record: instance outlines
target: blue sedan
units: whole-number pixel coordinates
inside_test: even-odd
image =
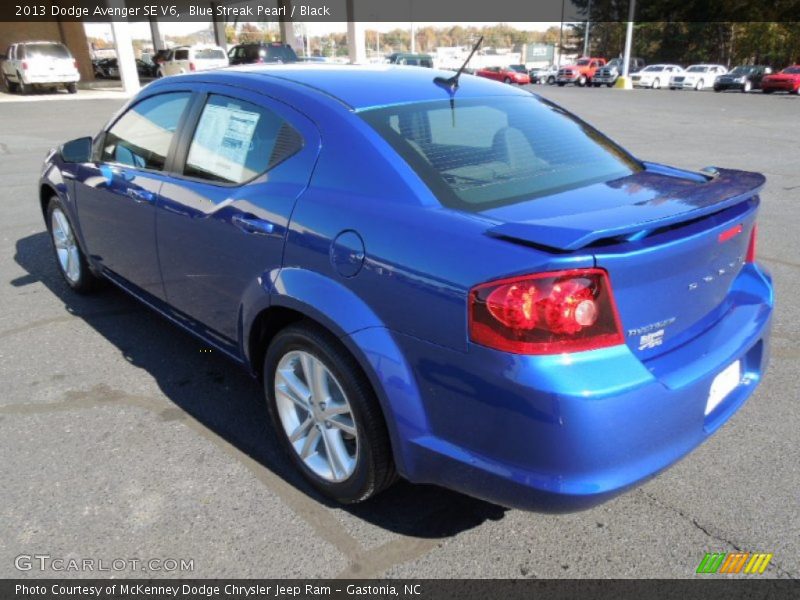
[[[297,469],[321,492],[344,503],[366,500],[398,478],[440,485],[508,506],[542,510],[575,510],[596,504],[657,473],[702,443],[746,401],[762,378],[768,359],[773,293],[770,275],[756,261],[756,218],[763,175],[712,167],[696,173],[641,161],[572,114],[528,91],[473,77],[416,68],[288,65],[234,68],[165,78],[145,87],[93,138],[74,139],[48,154],[40,182],[40,201],[61,273],[71,289],[86,294],[108,280],[239,364],[261,380],[274,431]]]

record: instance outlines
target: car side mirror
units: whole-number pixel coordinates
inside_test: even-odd
[[[60,155],[65,162],[72,163],[84,163],[90,161],[92,153],[92,137],[83,137],[66,142],[60,147]]]

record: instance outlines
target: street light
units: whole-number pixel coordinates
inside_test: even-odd
[[[635,0],[630,0],[625,45],[623,59],[623,68],[622,75],[617,80],[615,87],[623,89],[631,89],[632,87],[629,77],[630,58],[632,42],[633,25],[635,14]]]
[[[588,50],[589,42],[589,35],[591,19],[592,0],[589,0],[587,12],[587,18],[585,28],[584,40],[583,51],[583,56],[589,56],[589,48]]]

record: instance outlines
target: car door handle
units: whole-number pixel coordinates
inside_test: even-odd
[[[142,202],[153,203],[155,196],[152,192],[145,190],[140,189],[128,188],[127,191],[127,195],[131,198],[138,203],[144,203]]]
[[[246,216],[237,214],[233,216],[231,220],[234,225],[240,229],[248,233],[267,235],[272,234],[274,230],[274,224],[270,222],[254,217]]]

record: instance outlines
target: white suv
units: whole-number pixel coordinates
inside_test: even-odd
[[[2,59],[2,78],[7,90],[11,92],[28,93],[33,86],[52,87],[64,85],[70,93],[77,93],[77,83],[80,79],[77,63],[66,46],[60,43],[47,41],[32,41],[12,44]]]
[[[218,46],[185,46],[172,49],[165,60],[159,67],[159,76],[166,76],[196,71],[201,71],[228,66],[229,62],[228,57],[223,49]]]

